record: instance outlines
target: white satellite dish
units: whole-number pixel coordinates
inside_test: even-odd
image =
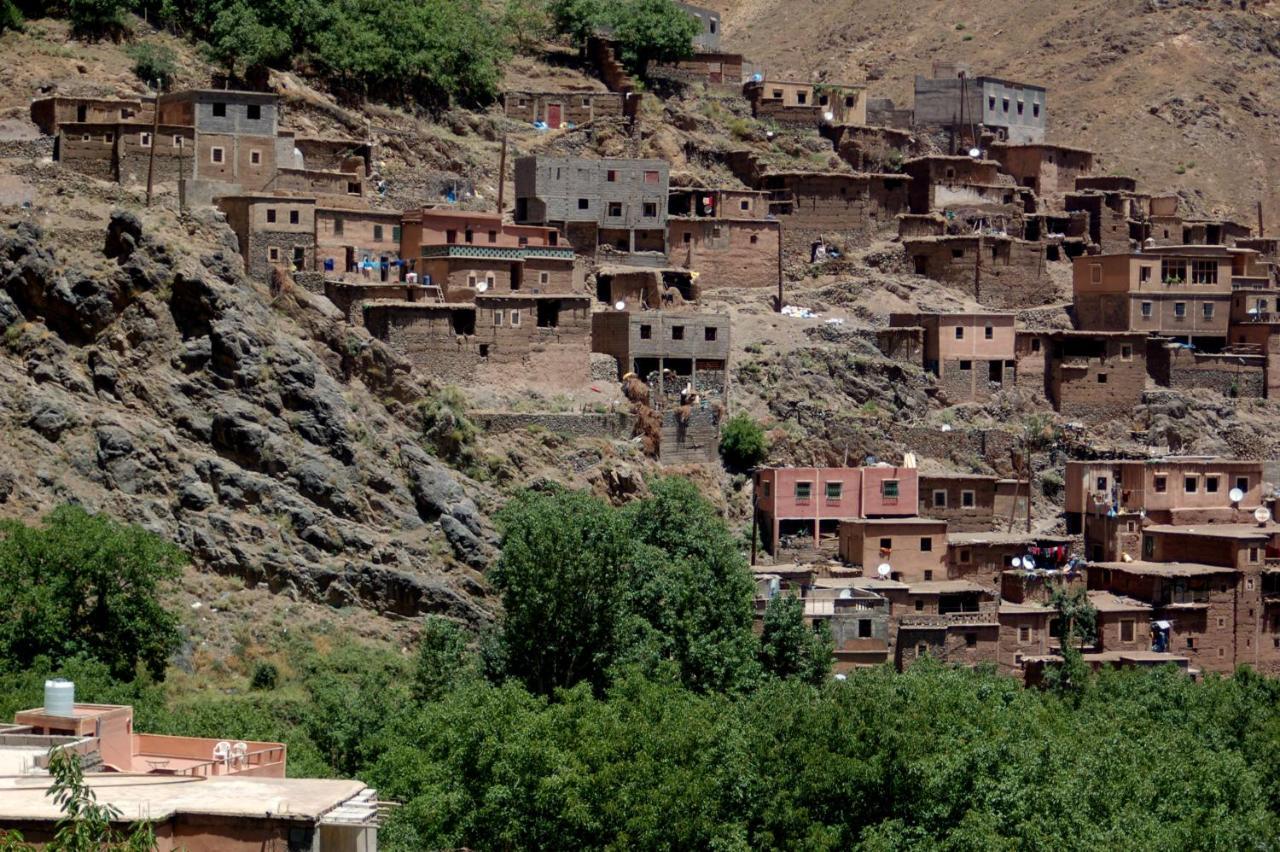
[[[880,578],[888,578],[892,572],[891,566],[887,563],[881,563],[877,568],[877,573]]]
[[[476,284],[476,290],[482,293],[487,291],[488,287],[488,281],[481,281]]]
[[[1271,513],[1266,507],[1259,507],[1254,511],[1253,515],[1258,524],[1265,524],[1271,519]]]
[[[1243,500],[1244,492],[1238,488],[1232,488],[1228,495],[1231,502],[1238,503]]]
[[[824,119],[829,122],[834,120],[834,113],[830,111],[824,112]]]
[[[1023,560],[1019,557],[1014,556],[1011,561],[1012,568],[1022,568]]]
[[[619,300],[614,306],[616,310],[620,311],[625,310],[626,306],[625,301]]]
[[[981,156],[981,152],[979,148],[975,147],[969,149],[968,154],[971,158],[977,159]]]

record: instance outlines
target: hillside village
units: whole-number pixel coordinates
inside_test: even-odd
[[[483,144],[497,171],[450,169],[417,180],[383,126],[364,135],[291,92],[208,84],[157,93],[32,91],[24,129],[3,143],[14,174],[39,165],[41,179],[143,203],[143,212],[112,211],[105,253],[139,279],[157,262],[157,219],[221,245],[219,260],[302,320],[372,395],[411,404],[432,388],[455,388],[470,404],[476,444],[506,468],[483,485],[474,465],[456,474],[397,437],[400,424],[367,422],[368,439],[336,434],[341,404],[315,403],[299,362],[253,360],[269,341],[218,331],[217,296],[173,279],[182,371],[227,365],[204,395],[253,384],[253,371],[277,371],[279,411],[306,413],[286,429],[322,449],[313,482],[290,483],[306,501],[253,479],[284,478],[254,417],[221,416],[207,430],[223,457],[255,473],[236,482],[227,462],[183,472],[174,522],[152,505],[138,517],[187,539],[205,566],[325,605],[359,605],[409,618],[440,611],[474,624],[491,616],[480,590],[498,540],[482,516],[517,488],[554,481],[587,486],[617,505],[646,492],[646,476],[669,472],[697,483],[742,533],[755,584],[757,631],[775,597],[800,597],[807,624],[831,631],[837,677],[884,663],[903,670],[924,659],[971,667],[986,665],[1035,686],[1064,664],[1062,600],[1076,592],[1096,614],[1096,638],[1081,655],[1091,669],[1173,666],[1194,679],[1244,666],[1280,675],[1280,447],[1268,433],[1280,387],[1280,237],[1263,216],[1270,199],[1243,199],[1235,219],[1206,211],[1181,193],[1110,169],[1113,152],[1048,141],[1058,113],[1054,89],[948,56],[918,69],[911,101],[888,97],[874,81],[780,78],[738,51],[720,12],[679,3],[700,27],[687,59],[654,67],[643,84],[627,74],[611,34],[601,30],[550,71],[511,74]],[[316,781],[315,832],[369,839],[381,806],[362,784]],[[73,342],[87,345],[101,327],[29,282],[9,287],[4,324],[81,325]],[[722,460],[722,441],[733,418],[765,423],[772,450],[743,470]],[[334,483],[359,460],[399,457],[409,484],[375,483],[357,500]],[[225,770],[284,778],[284,745],[262,741],[219,757]],[[239,535],[262,544],[254,501],[290,519],[268,561],[218,542]],[[124,472],[98,424],[98,458],[127,494],[166,493],[165,473]],[[164,773],[170,761],[198,761],[172,742],[134,743],[114,756],[101,757]],[[41,249],[31,213],[48,202],[31,192],[4,249],[11,262],[29,264]],[[31,736],[82,735],[35,709],[14,720]],[[380,508],[415,517],[411,542],[377,529]],[[237,515],[214,534],[186,518],[222,508]],[[411,576],[424,559],[454,566],[440,585]],[[53,445],[70,426],[51,415],[31,426]],[[90,366],[96,393],[115,394],[111,366]],[[352,567],[349,553],[374,550],[384,571]],[[317,581],[307,563],[342,564]],[[11,474],[5,498],[24,499]]]

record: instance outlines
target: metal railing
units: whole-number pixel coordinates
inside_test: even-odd
[[[206,760],[174,771],[173,775],[207,777],[239,774],[254,768],[282,763],[285,757],[285,749],[278,746],[247,753],[241,756],[230,756],[226,759]]]

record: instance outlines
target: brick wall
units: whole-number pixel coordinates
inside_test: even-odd
[[[624,109],[625,95],[617,92],[508,92],[503,95],[504,110],[507,117],[524,122],[548,121],[548,107],[559,104],[561,108],[561,121],[576,125],[591,121],[598,117],[622,117]]]
[[[1023,308],[1048,304],[1056,299],[1056,287],[1048,273],[1042,244],[1019,240],[983,240],[981,260],[977,260],[978,240],[973,238],[957,240],[927,239],[903,240],[904,250],[908,262],[917,273],[962,289],[984,304],[996,308]]]
[[[935,518],[948,521],[949,532],[964,532],[991,529],[994,519],[995,479],[980,477],[962,479],[949,477],[936,478],[921,474],[919,488],[920,493],[919,514],[923,517]],[[973,492],[973,505],[969,507],[964,506],[964,492]],[[938,506],[934,492],[945,494],[944,505]]]
[[[293,268],[295,249],[301,248],[303,252],[303,260],[299,269],[308,270],[313,268],[315,253],[314,234],[307,233],[261,230],[251,230],[247,235],[245,253],[246,270],[250,276],[262,280],[268,276],[272,266],[278,264],[288,268]],[[270,250],[273,246],[278,250],[278,261],[270,260]]]
[[[691,412],[687,419],[682,419],[678,411],[670,410],[663,413],[659,458],[663,464],[713,463],[717,461],[720,431],[720,419],[711,407],[702,407]]]
[[[997,663],[1000,671],[1005,674],[1016,674],[1022,672],[1021,659],[1030,656],[1040,656],[1048,653],[1049,643],[1049,613],[1023,613],[1002,611],[999,615],[998,658]]]
[[[492,412],[471,414],[472,420],[485,432],[497,434],[534,428],[541,428],[551,432],[582,437],[603,437],[616,440],[625,440],[632,436],[634,425],[634,417],[628,413],[620,412],[610,414],[600,413],[526,413]]]
[[[1181,348],[1153,346],[1148,349],[1149,372],[1162,385],[1176,389],[1202,388],[1216,391],[1226,396],[1246,398],[1265,398],[1266,392],[1263,356],[1248,356],[1200,353]]]
[[[696,270],[699,274],[698,287],[777,287],[779,280],[780,225],[775,221],[753,220],[671,218],[669,222],[668,255],[671,265]]]

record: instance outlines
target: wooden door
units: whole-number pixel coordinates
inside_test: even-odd
[[[563,110],[561,104],[547,104],[547,123],[550,128],[554,129],[559,128],[562,122],[562,114]]]

